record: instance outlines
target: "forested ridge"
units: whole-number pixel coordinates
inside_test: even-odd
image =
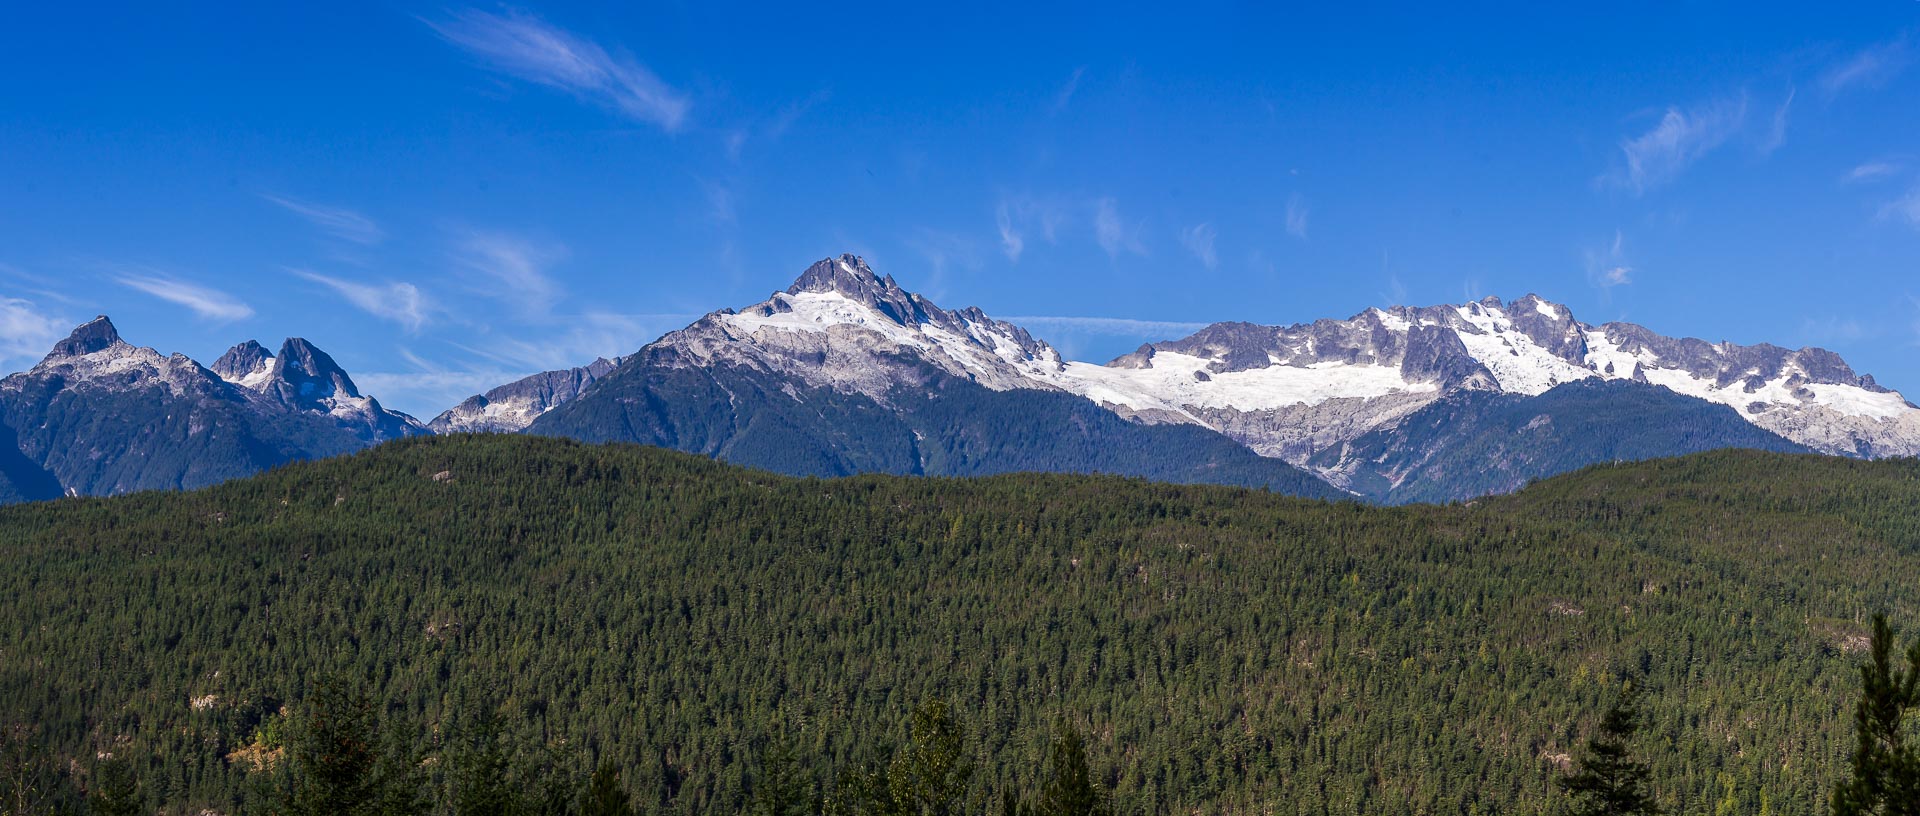
[[[1895,623],[1920,621],[1920,463],[1729,451],[1585,470],[1467,505],[1388,508],[1300,500],[1257,491],[1086,476],[792,479],[656,449],[515,436],[455,436],[395,442],[354,456],[294,465],[196,492],[69,500],[0,508],[0,718],[54,754],[81,784],[104,754],[130,762],[151,802],[174,812],[252,812],[285,728],[329,679],[356,683],[437,785],[444,755],[476,710],[509,737],[515,778],[614,766],[643,813],[741,812],[765,783],[769,745],[789,748],[799,777],[821,792],[908,740],[908,712],[933,700],[964,726],[969,799],[983,811],[1008,792],[1039,790],[1059,727],[1086,733],[1087,762],[1118,813],[1549,813],[1562,802],[1554,781],[1626,681],[1643,690],[1644,758],[1658,802],[1670,814],[1822,814],[1853,742],[1850,717],[1870,613],[1885,609]]]

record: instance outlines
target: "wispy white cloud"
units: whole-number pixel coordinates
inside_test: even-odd
[[[1408,305],[1408,290],[1404,283],[1397,275],[1389,272],[1385,289],[1379,293],[1387,306],[1397,306]],[[1383,266],[1385,257],[1383,252]]]
[[[1147,249],[1138,236],[1137,229],[1127,224],[1120,215],[1115,199],[1107,196],[1095,201],[1095,211],[1094,224],[1097,241],[1110,257],[1116,258],[1123,252],[1144,256],[1148,254]]]
[[[1086,71],[1086,66],[1081,66],[1076,68],[1055,94],[1051,110],[1053,114],[1058,114],[1066,108],[1077,91],[1079,85]]]
[[[467,235],[457,249],[456,259],[461,266],[480,278],[477,288],[493,297],[517,308],[525,315],[541,315],[549,312],[562,294],[562,286],[546,272],[548,266],[566,257],[566,248],[554,245],[542,245],[507,234],[494,232],[474,232]]]
[[[13,371],[19,363],[37,360],[65,335],[72,325],[72,321],[47,313],[31,300],[0,296],[0,365],[8,372]]]
[[[365,245],[376,244],[384,238],[384,231],[371,219],[350,209],[317,204],[275,194],[263,194],[262,198],[283,208],[303,218],[318,228],[343,240]]]
[[[1899,221],[1914,229],[1920,229],[1920,185],[1912,188],[1902,197],[1888,203],[1882,207],[1879,214],[1881,218]]]
[[[563,330],[538,336],[513,336],[491,333],[475,337],[471,343],[451,343],[455,348],[504,368],[520,372],[519,376],[537,372],[583,365],[597,357],[615,358],[631,354],[668,331],[684,327],[701,315],[688,313],[629,314],[598,311],[565,316]]]
[[[1586,252],[1586,265],[1590,283],[1603,290],[1633,283],[1634,269],[1627,261],[1624,249],[1624,234],[1617,229],[1611,242],[1602,248],[1590,249]]]
[[[1803,342],[1826,344],[1844,344],[1856,342],[1873,333],[1855,317],[1826,316],[1821,318],[1807,317],[1802,322],[1800,335]]]
[[[1601,178],[1602,183],[1633,190],[1637,194],[1671,181],[1691,164],[1723,144],[1744,126],[1747,114],[1747,99],[1743,93],[1739,97],[1720,100],[1688,110],[1670,106],[1656,125],[1644,134],[1621,141],[1623,164]]]
[[[1003,319],[1031,330],[1056,330],[1108,336],[1158,338],[1184,337],[1205,327],[1206,323],[1148,320],[1110,317],[1042,316],[1014,316]]]
[[[709,219],[714,223],[720,225],[729,225],[736,222],[735,195],[732,187],[725,183],[701,180],[700,184],[707,198]]]
[[[1003,251],[1011,262],[1017,262],[1024,249],[1025,243],[1023,236],[1014,226],[1008,204],[1002,201],[996,209],[996,223]]]
[[[1908,39],[1904,37],[1867,47],[1830,66],[1819,78],[1820,87],[1829,97],[1852,88],[1878,86],[1902,70],[1908,62]]]
[[[552,25],[532,15],[516,11],[495,13],[465,8],[442,20],[424,20],[445,40],[460,47],[504,73],[566,91],[609,108],[633,120],[655,124],[668,131],[678,130],[684,122],[692,105],[687,97],[628,56],[610,52],[592,41]]]
[[[1761,155],[1769,155],[1785,143],[1788,128],[1790,111],[1797,93],[1797,89],[1789,88],[1785,98],[1772,115],[1768,131],[1758,147]]]
[[[979,268],[981,264],[975,241],[959,234],[920,227],[903,242],[917,253],[927,262],[929,274],[920,287],[927,296],[937,300],[945,297],[949,271],[957,267],[971,270]]]
[[[398,281],[381,284],[358,283],[305,270],[288,270],[294,275],[327,287],[355,306],[372,315],[399,323],[410,332],[417,332],[429,319],[430,303],[414,284]]]
[[[1068,205],[1058,200],[1037,198],[1023,195],[1002,198],[995,208],[995,222],[1003,252],[1012,261],[1017,262],[1027,246],[1027,235],[1036,232],[1041,239],[1050,244],[1056,243],[1059,230],[1068,220]]]
[[[137,273],[129,272],[115,276],[119,283],[157,298],[186,307],[201,318],[222,322],[229,322],[252,317],[256,313],[249,305],[230,294],[159,273]]]
[[[543,336],[511,337],[487,333],[472,343],[448,343],[466,358],[453,362],[435,362],[402,347],[395,352],[412,370],[358,373],[353,376],[366,393],[376,394],[388,405],[427,419],[469,397],[538,372],[586,365],[599,356],[611,359],[629,355],[669,330],[679,328],[701,316],[696,314],[623,314],[604,311],[564,316],[565,330]]]
[[[1909,303],[1912,307],[1912,318],[1911,327],[1914,337],[1914,345],[1920,346],[1920,297],[1910,296],[1908,298]]]
[[[763,141],[770,144],[775,143],[804,116],[814,108],[832,99],[831,89],[820,89],[806,97],[783,105],[770,116],[728,129],[722,135],[722,143],[729,158],[736,161],[740,159],[747,145],[752,141]]]
[[[770,141],[777,141],[797,122],[812,109],[829,101],[832,97],[832,90],[823,88],[814,92],[805,98],[783,105],[761,128],[764,138]]]
[[[1217,232],[1209,223],[1202,223],[1180,231],[1180,241],[1207,269],[1217,268],[1217,258],[1215,247]]]
[[[1289,196],[1286,209],[1285,220],[1285,226],[1288,234],[1303,240],[1308,237],[1308,222],[1310,211],[1303,197],[1296,193]]]
[[[1901,163],[1887,161],[1874,161],[1860,164],[1851,169],[1841,180],[1850,183],[1856,183],[1876,181],[1896,175],[1905,168]]]
[[[352,376],[363,393],[378,397],[385,406],[411,414],[423,420],[427,420],[469,397],[519,379],[533,372],[522,372],[501,368],[481,368],[465,370],[419,370],[399,372],[381,371],[357,372]]]

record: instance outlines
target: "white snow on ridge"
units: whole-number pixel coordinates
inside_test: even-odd
[[[1730,406],[1749,419],[1759,411],[1750,410],[1755,402],[1776,406],[1800,407],[1810,403],[1830,409],[1844,416],[1890,421],[1916,412],[1898,392],[1874,392],[1854,385],[1814,383],[1795,386],[1790,381],[1801,372],[1788,370],[1755,386],[1742,379],[1721,388],[1714,380],[1700,378],[1685,370],[1659,367],[1659,360],[1649,353],[1629,354],[1608,339],[1603,328],[1587,331],[1588,363],[1608,379],[1630,379],[1637,367],[1649,383],[1662,386],[1680,394]],[[1605,371],[1608,364],[1613,364],[1613,372]],[[1801,390],[1812,396],[1802,397]]]
[[[991,326],[960,319],[968,333],[963,335],[937,325],[904,326],[871,307],[836,292],[803,292],[796,294],[776,293],[764,306],[772,314],[759,314],[763,306],[720,318],[744,334],[754,337],[767,330],[826,334],[838,326],[871,331],[894,345],[926,352],[939,352],[969,373],[979,374],[978,381],[991,388],[1038,387],[1057,374],[1062,360],[1049,347],[1041,355],[1029,355],[1014,339]],[[1009,365],[1015,370],[1013,382],[1000,370]],[[1035,380],[1029,385],[1019,380]]]
[[[1229,408],[1242,411],[1258,411],[1298,405],[1314,406],[1332,399],[1378,397],[1397,392],[1433,392],[1437,387],[1430,383],[1409,383],[1396,367],[1325,362],[1308,367],[1277,365],[1256,369],[1215,373],[1206,371],[1212,360],[1170,351],[1155,352],[1149,368],[1116,368],[1071,361],[1056,382],[1062,387],[1091,399],[1137,410],[1157,409],[1186,414],[1185,408]]]
[[[1373,312],[1379,321],[1389,330],[1397,334],[1408,332],[1411,327],[1411,323],[1405,319],[1399,316],[1381,309],[1375,308]]]
[[[1892,419],[1917,412],[1898,392],[1873,392],[1853,386],[1828,384],[1810,384],[1804,387],[1813,393],[1815,403],[1835,410],[1845,415],[1868,417],[1876,419]]]
[[[224,380],[235,385],[254,391],[260,391],[272,380],[273,357],[266,357],[253,370],[237,378],[220,375]]]
[[[1470,354],[1493,374],[1502,391],[1536,396],[1560,384],[1594,376],[1594,372],[1560,358],[1513,327],[1512,322],[1502,310],[1470,304],[1455,309],[1461,319],[1481,333],[1463,330],[1455,332]]]

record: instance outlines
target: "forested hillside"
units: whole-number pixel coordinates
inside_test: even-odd
[[[278,737],[323,679],[360,683],[439,786],[461,711],[483,708],[511,735],[515,765],[584,771],[611,761],[646,813],[738,812],[764,781],[768,738],[789,746],[816,792],[884,756],[919,703],[944,701],[963,728],[978,808],[1037,786],[1058,724],[1087,733],[1089,762],[1121,813],[1442,814],[1547,812],[1559,797],[1552,780],[1626,679],[1644,688],[1645,745],[1660,803],[1672,814],[1821,814],[1852,742],[1850,716],[1868,615],[1881,608],[1909,629],[1920,615],[1920,464],[1732,451],[1582,471],[1469,505],[1386,508],[1309,501],[1249,490],[1076,476],[790,479],[662,450],[515,436],[456,436],[395,442],[351,457],[295,465],[197,492],[65,500],[0,508],[0,717],[84,781],[103,754],[130,760],[148,794],[173,812],[253,812],[279,758]]]

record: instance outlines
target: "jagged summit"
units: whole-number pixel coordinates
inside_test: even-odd
[[[1216,322],[1183,339],[1148,344],[1103,366],[1069,362],[1059,385],[1143,420],[1189,422],[1221,430],[1258,451],[1300,463],[1373,427],[1384,426],[1441,397],[1465,390],[1535,397],[1564,384],[1587,380],[1631,380],[1729,407],[1753,424],[1820,451],[1865,456],[1903,455],[1920,450],[1920,409],[1853,370],[1836,353],[1816,348],[1793,349],[1668,337],[1631,323],[1584,324],[1564,305],[1532,293],[1513,300],[1490,297],[1458,304],[1373,308],[1345,320],[1325,319],[1287,326]]]
[[[535,374],[469,398],[431,420],[427,426],[436,433],[469,432],[515,432],[525,429],[544,413],[574,398],[619,366],[622,361],[599,358],[587,366]]]
[[[101,351],[123,342],[111,320],[106,315],[101,315],[75,328],[69,336],[55,345],[47,357],[49,359],[76,357]]]
[[[273,375],[275,379],[288,385],[303,400],[317,400],[332,397],[357,398],[361,396],[348,374],[327,354],[303,338],[295,337],[286,339],[274,362]]]
[[[274,357],[256,340],[248,340],[234,346],[225,353],[211,366],[211,370],[225,380],[245,385],[258,385],[251,381],[270,371]]]
[[[862,258],[849,253],[836,258],[822,259],[809,266],[786,291],[787,295],[798,296],[808,294],[837,294],[855,302],[875,309],[900,325],[911,326],[936,320],[940,314],[939,308],[917,294],[906,291],[890,275],[883,277],[874,272]]]

